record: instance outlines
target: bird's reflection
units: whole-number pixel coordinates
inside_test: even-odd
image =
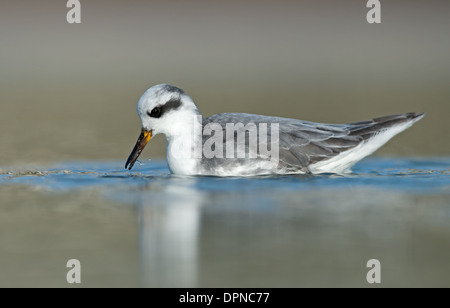
[[[141,267],[141,282],[144,287],[195,287],[197,283],[198,261],[198,237],[200,229],[200,221],[201,209],[204,197],[203,193],[195,188],[196,178],[179,178],[161,183],[151,183],[142,194],[139,203],[139,251]]]

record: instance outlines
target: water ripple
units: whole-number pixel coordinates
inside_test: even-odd
[[[22,184],[54,191],[64,191],[94,187],[144,187],[156,181],[168,184],[174,181],[188,182],[195,178],[195,188],[202,191],[244,191],[271,190],[275,191],[298,190],[307,190],[323,188],[363,187],[371,187],[386,190],[399,190],[414,193],[450,193],[450,158],[419,159],[403,158],[371,158],[363,161],[354,167],[353,173],[345,175],[324,174],[320,175],[261,176],[248,178],[192,177],[181,177],[170,174],[165,161],[153,161],[149,163],[138,165],[132,172],[123,169],[123,162],[105,162],[67,163],[45,170],[35,168],[28,170],[6,170],[0,171],[0,185]]]

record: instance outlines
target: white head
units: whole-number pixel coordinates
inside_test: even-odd
[[[141,97],[137,105],[137,111],[142,123],[142,128],[147,131],[152,131],[152,135],[163,134],[170,138],[173,135],[177,135],[180,129],[183,129],[183,123],[187,121],[192,121],[192,117],[199,114],[198,108],[190,97],[182,90],[176,87],[166,84],[159,84],[148,89]]]
[[[166,84],[159,84],[148,89],[141,97],[137,105],[137,111],[142,123],[142,132],[133,150],[128,159],[125,167],[131,169],[142,151],[152,136],[159,134],[164,134],[168,140],[183,133],[190,128],[189,124],[193,122],[196,115],[200,115],[197,107],[189,96],[182,90],[176,87]]]

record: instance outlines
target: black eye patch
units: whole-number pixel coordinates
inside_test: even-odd
[[[147,112],[147,115],[154,118],[158,118],[160,117],[165,113],[171,110],[175,110],[179,108],[181,106],[181,102],[180,99],[172,99],[168,101],[163,105],[155,107],[152,110]]]

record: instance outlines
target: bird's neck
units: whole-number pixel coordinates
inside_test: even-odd
[[[202,154],[202,115],[194,115],[189,120],[184,119],[183,122],[178,125],[176,130],[171,135],[166,135],[167,147],[167,159],[170,170],[175,174],[188,175],[192,175],[197,174],[198,167],[201,160]]]

